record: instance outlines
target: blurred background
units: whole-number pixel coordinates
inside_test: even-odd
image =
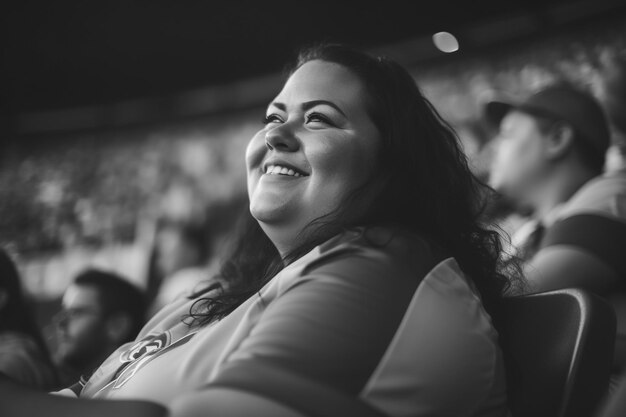
[[[558,78],[566,78],[594,92],[601,100],[606,93],[602,81],[615,59],[626,56],[626,5],[623,1],[471,1],[399,2],[197,1],[134,0],[80,1],[23,0],[6,3],[0,16],[1,43],[0,136],[0,242],[17,258],[27,292],[43,305],[56,302],[76,272],[91,264],[118,271],[146,289],[159,273],[169,273],[179,267],[156,259],[159,253],[168,252],[158,240],[164,224],[196,225],[206,236],[211,257],[218,258],[238,211],[246,205],[243,153],[248,140],[260,127],[266,104],[278,91],[283,79],[282,71],[300,45],[319,40],[343,41],[396,59],[408,67],[427,96],[457,130],[477,174],[484,177],[489,161],[489,142],[493,133],[482,117],[482,103],[503,91],[522,94]]]

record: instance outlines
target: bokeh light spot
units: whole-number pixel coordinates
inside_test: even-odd
[[[459,48],[459,44],[455,36],[448,32],[439,32],[434,34],[432,38],[435,45],[440,51],[447,53],[451,53],[457,51]]]

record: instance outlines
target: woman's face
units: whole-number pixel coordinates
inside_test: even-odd
[[[318,60],[314,60],[304,64],[290,77],[279,94],[269,105],[266,114],[266,126],[253,137],[247,148],[248,189],[251,212],[280,251],[292,239],[311,221],[335,210],[349,193],[369,179],[376,167],[376,155],[380,142],[379,133],[367,113],[365,90],[359,79],[351,72],[340,65]]]

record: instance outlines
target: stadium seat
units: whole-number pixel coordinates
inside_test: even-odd
[[[500,307],[497,318],[502,321],[501,340],[507,373],[509,403],[513,417],[589,417],[594,415],[606,396],[611,370],[616,329],[615,310],[603,299],[583,289],[569,288],[565,289],[505,298]]]

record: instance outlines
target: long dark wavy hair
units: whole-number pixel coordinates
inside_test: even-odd
[[[189,314],[193,324],[203,324],[224,317],[255,293],[284,267],[339,231],[361,226],[386,225],[414,232],[441,248],[456,259],[462,269],[472,280],[480,293],[487,311],[491,312],[512,281],[504,274],[500,230],[482,222],[485,198],[493,192],[472,173],[455,132],[422,93],[410,73],[398,63],[384,57],[375,57],[345,45],[324,43],[302,48],[289,75],[308,61],[321,60],[343,66],[359,78],[366,92],[368,113],[379,132],[382,142],[378,156],[380,170],[373,175],[384,184],[370,205],[356,217],[350,215],[375,179],[371,177],[363,186],[353,191],[336,211],[312,222],[300,246],[283,258],[249,212],[244,216],[242,232],[233,249],[232,254],[223,264],[219,277],[225,285],[215,284],[198,294]]]

